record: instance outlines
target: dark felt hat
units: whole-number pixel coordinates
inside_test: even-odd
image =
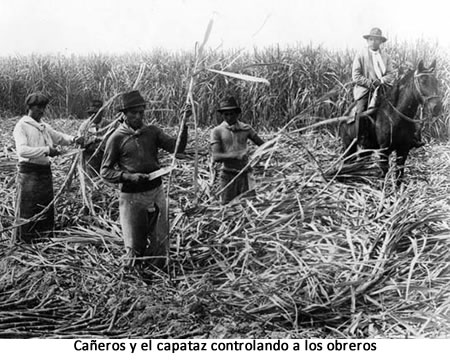
[[[382,42],[386,42],[387,40],[387,38],[382,35],[382,33],[381,29],[377,28],[372,28],[370,31],[370,33],[366,35],[363,35],[363,38],[367,40],[369,37],[373,37],[378,38],[382,40]]]
[[[141,106],[145,106],[146,104],[147,103],[138,90],[134,90],[123,94],[121,98],[121,103],[118,108],[118,111],[124,111],[131,108]]]
[[[98,99],[93,99],[92,101],[91,99],[89,106],[86,111],[88,114],[92,114],[97,113],[99,109],[103,106],[103,101]]]
[[[221,101],[217,110],[218,112],[222,112],[230,110],[234,110],[240,113],[241,111],[241,109],[238,104],[235,98],[233,97],[228,97]]]
[[[44,94],[41,92],[34,92],[36,93],[32,93],[26,97],[25,104],[29,107],[33,106],[34,105],[45,105],[45,106],[49,103],[50,99]]]

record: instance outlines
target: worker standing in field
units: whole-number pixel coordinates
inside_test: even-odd
[[[169,247],[168,228],[168,223],[165,199],[161,177],[150,180],[149,174],[160,169],[158,158],[158,148],[174,153],[176,145],[176,139],[167,135],[158,127],[154,125],[148,126],[144,124],[144,115],[146,102],[138,90],[122,94],[122,104],[119,110],[124,114],[124,121],[108,139],[101,168],[101,176],[106,180],[112,183],[121,183],[121,190],[119,204],[120,219],[127,256],[127,266],[134,266],[140,263],[137,258],[144,256],[150,258],[150,264],[157,268],[163,268],[167,263]],[[187,126],[183,127],[180,137],[178,152],[183,152],[187,144],[188,132]],[[186,116],[190,116],[190,110],[186,109]]]
[[[234,178],[247,166],[248,160],[248,154],[247,141],[250,140],[258,146],[262,145],[264,142],[250,125],[237,121],[242,111],[234,97],[228,97],[221,102],[218,111],[223,119],[222,123],[212,130],[210,143],[213,161],[223,163],[220,176],[221,186],[221,196],[222,204],[226,204],[239,195],[253,189],[252,169],[248,166],[244,172],[235,179]]]
[[[395,73],[391,59],[387,53],[381,50],[381,45],[388,40],[382,35],[382,31],[378,28],[372,28],[369,34],[362,36],[367,42],[368,48],[355,56],[352,67],[352,78],[355,84],[353,93],[356,103],[356,117],[358,133],[358,143],[364,146],[368,135],[367,131],[369,119],[364,119],[360,118],[359,114],[364,111],[378,106],[380,96],[385,96],[391,89],[395,80]],[[425,145],[421,140],[420,129],[417,129],[414,140],[415,141],[413,146],[418,147]]]
[[[29,94],[25,101],[28,113],[19,120],[15,127],[13,132],[18,158],[18,188],[16,208],[16,218],[28,219],[39,213],[53,201],[53,187],[51,167],[49,158],[62,154],[55,146],[60,145],[83,144],[85,138],[72,136],[54,130],[51,126],[42,121],[46,107],[49,102],[49,98],[41,92]],[[39,238],[52,236],[54,225],[54,209],[53,204],[42,216],[17,228],[15,234],[16,239],[26,242],[32,242]]]
[[[102,100],[96,99],[91,101],[87,111],[88,117],[80,126],[78,133],[81,136],[85,136],[86,141],[83,153],[83,166],[88,176],[92,178],[99,175],[104,150],[104,146],[101,145],[104,136],[108,129],[105,129],[110,122],[103,120],[104,110],[100,111],[103,105]]]

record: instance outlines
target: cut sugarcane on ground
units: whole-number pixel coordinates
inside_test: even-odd
[[[170,337],[179,338],[212,337],[216,338],[257,337],[264,338],[295,337],[391,337],[448,337],[450,333],[450,277],[449,273],[450,205],[450,145],[432,141],[425,148],[414,150],[407,164],[405,185],[395,192],[391,175],[386,182],[379,179],[376,164],[342,165],[340,142],[333,131],[318,129],[293,136],[282,135],[274,148],[261,154],[254,167],[258,194],[221,207],[217,198],[217,181],[213,183],[215,172],[208,155],[208,131],[202,131],[199,137],[199,198],[192,198],[194,149],[188,148],[185,156],[177,161],[177,171],[173,173],[170,210],[171,230],[171,257],[169,273],[132,273],[122,270],[123,246],[118,218],[118,190],[97,179],[98,190],[93,195],[95,215],[86,215],[83,208],[79,179],[75,178],[57,200],[56,222],[58,231],[50,241],[36,245],[10,244],[11,231],[2,232],[0,247],[0,337]],[[14,219],[15,159],[11,139],[6,138],[1,154],[0,190],[3,194],[0,209],[2,229],[10,226]],[[74,156],[56,158],[53,168],[56,193],[64,181]],[[77,126],[73,120],[54,120],[55,127],[69,132]],[[168,154],[163,156],[163,165],[169,166],[172,160]],[[4,134],[15,123],[5,120]],[[265,140],[275,135],[266,133]],[[166,129],[174,134],[177,129]]]

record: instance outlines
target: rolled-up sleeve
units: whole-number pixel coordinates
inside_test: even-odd
[[[54,144],[59,145],[70,145],[72,144],[74,140],[74,136],[70,135],[54,130],[51,126],[47,125],[47,130]]]
[[[211,146],[215,144],[219,144],[221,143],[220,132],[218,128],[214,128],[211,132],[210,139],[210,144]]]
[[[171,153],[175,152],[176,143],[177,139],[169,136],[170,135],[165,134],[162,130],[158,128],[157,138],[158,140],[158,147],[159,147]],[[179,146],[177,150],[177,153],[182,153],[185,149],[187,144],[188,134],[188,130],[187,126],[184,126],[180,137],[180,141]]]
[[[264,142],[264,141],[257,133],[253,128],[250,128],[249,132],[249,136],[248,136],[255,144],[259,146],[265,143]]]

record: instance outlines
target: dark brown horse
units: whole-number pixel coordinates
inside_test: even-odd
[[[413,145],[413,141],[417,126],[421,126],[420,120],[413,119],[420,104],[433,116],[437,116],[442,111],[442,104],[438,89],[438,82],[434,73],[436,62],[435,60],[428,69],[424,67],[423,61],[420,61],[416,69],[408,71],[401,79],[397,81],[389,92],[381,96],[377,112],[368,116],[361,116],[359,125],[365,134],[363,144],[357,144],[355,140],[357,132],[355,122],[341,124],[340,135],[347,152],[345,156],[347,157],[356,153],[358,145],[365,149],[379,149],[381,158],[380,165],[384,175],[388,172],[389,156],[395,150],[397,157],[397,185],[401,182],[404,172],[404,164]],[[347,115],[354,114],[354,108],[347,110]]]

